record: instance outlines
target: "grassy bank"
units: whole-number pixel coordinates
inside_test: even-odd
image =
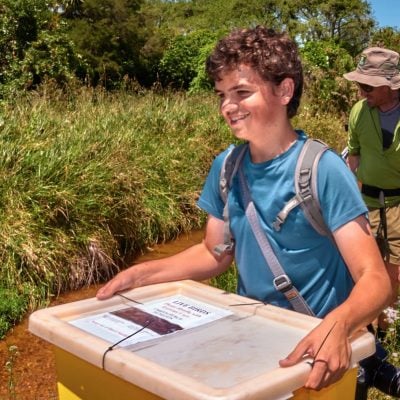
[[[39,93],[32,93],[2,104],[0,111],[0,214],[0,337],[27,311],[45,303],[50,297],[62,291],[76,288],[110,278],[123,265],[126,258],[140,252],[153,243],[171,239],[181,232],[200,227],[204,221],[204,215],[197,210],[195,203],[214,155],[231,142],[232,138],[217,112],[217,99],[211,95],[187,96],[183,94],[123,91],[113,94],[86,88],[64,93],[46,85]],[[328,115],[310,116],[305,105],[301,115],[293,122],[340,150],[344,146],[345,136],[342,120]]]
[[[123,263],[124,258],[141,251],[153,243],[173,238],[179,233],[202,225],[204,217],[194,205],[214,153],[226,145],[229,134],[216,114],[214,98],[148,93],[130,94],[124,91],[114,95],[86,89],[67,95],[46,88],[42,93],[30,95],[3,106],[0,115],[0,167],[1,175],[0,198],[0,264],[0,337],[24,311],[36,307],[54,294],[109,278]]]
[[[182,232],[201,227],[205,216],[196,208],[195,204],[213,157],[233,140],[217,112],[217,100],[211,95],[188,96],[181,94],[123,91],[113,94],[87,89],[76,90],[72,93],[63,93],[46,86],[41,91],[0,105],[0,215],[0,337],[28,311],[46,303],[49,298],[65,290],[74,289],[107,279],[121,268],[126,260],[155,243],[171,239]],[[320,138],[339,151],[345,146],[346,135],[343,120],[335,115],[311,115],[305,103],[299,116],[294,119],[294,126],[304,128],[311,136]],[[398,364],[399,345],[396,338],[400,326],[393,326],[386,339],[393,363]],[[235,271],[232,269],[211,283],[231,291],[235,289]],[[375,392],[371,392],[373,400],[389,398]]]

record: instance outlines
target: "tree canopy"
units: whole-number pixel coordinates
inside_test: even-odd
[[[0,96],[11,88],[33,88],[46,79],[52,79],[61,84],[77,78],[92,86],[100,84],[108,88],[115,88],[128,79],[149,87],[155,84],[182,89],[208,87],[201,65],[218,37],[235,28],[263,24],[279,30],[285,30],[296,40],[307,56],[307,63],[318,62],[314,66],[322,67],[320,58],[325,50],[335,48],[336,59],[348,61],[348,56],[354,59],[369,44],[383,45],[399,51],[400,32],[394,28],[378,29],[368,0],[236,0],[4,0],[0,6]],[[333,68],[333,53],[325,55]]]

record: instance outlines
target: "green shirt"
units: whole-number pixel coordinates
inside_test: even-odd
[[[400,188],[400,122],[398,122],[395,130],[392,145],[387,149],[383,149],[382,138],[378,109],[369,107],[366,100],[361,100],[354,105],[350,113],[349,122],[349,130],[348,147],[350,155],[360,155],[360,163],[356,173],[359,181],[368,185],[386,189],[391,189]],[[378,199],[363,195],[364,200],[369,208],[380,207]],[[385,198],[386,205],[391,206],[400,203],[400,196],[394,196]]]

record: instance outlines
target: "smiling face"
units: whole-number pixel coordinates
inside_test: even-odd
[[[245,72],[243,66],[251,67],[255,71],[258,78],[262,78],[263,82],[272,83],[277,87],[281,85],[283,81],[288,80],[293,84],[290,101],[286,105],[287,115],[289,119],[296,115],[300,102],[303,86],[303,75],[301,61],[299,57],[296,43],[288,37],[286,33],[280,33],[268,28],[260,26],[250,29],[245,29],[233,30],[230,34],[218,41],[213,51],[207,59],[206,64],[206,71],[209,77],[214,83],[218,83],[221,79],[225,80],[228,75],[233,71]]]
[[[215,82],[215,90],[220,98],[220,111],[228,125],[231,129],[235,136],[243,140],[254,141],[265,136],[267,132],[276,131],[282,124],[287,122],[286,106],[292,96],[284,95],[282,89],[287,82],[277,86],[272,83],[264,81],[257,72],[245,65],[241,65],[239,68],[225,73],[221,75],[221,79]]]

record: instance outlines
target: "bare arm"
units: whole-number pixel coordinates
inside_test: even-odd
[[[371,231],[368,221],[365,217],[361,216],[355,220],[338,229],[334,234],[336,242],[355,283],[356,283],[347,301],[341,306],[336,309],[343,315],[344,315],[349,326],[349,335],[353,334],[354,332],[370,323],[382,310],[390,300],[391,285],[389,276],[374,237]]]
[[[215,246],[223,241],[223,221],[211,216],[208,217],[204,241],[170,257],[134,265],[119,273],[110,281],[97,292],[97,299],[105,299],[110,297],[116,292],[128,289],[157,283],[181,280],[185,279],[204,280],[217,275],[223,272],[228,268],[232,261],[233,257],[229,255],[222,256],[217,258],[212,251]]]
[[[351,171],[354,173],[357,171],[359,164],[360,160],[360,156],[358,155],[348,155],[346,162]]]
[[[281,361],[281,366],[289,366],[299,361],[306,354],[314,356],[322,341],[334,324],[335,326],[321,350],[310,374],[305,386],[314,389],[320,389],[340,379],[348,368],[351,355],[351,348],[348,340],[356,331],[371,323],[381,311],[390,302],[390,280],[367,220],[363,215],[336,230],[334,234],[336,243],[355,282],[355,286],[346,301],[328,314],[319,325],[304,338],[287,358]]]

